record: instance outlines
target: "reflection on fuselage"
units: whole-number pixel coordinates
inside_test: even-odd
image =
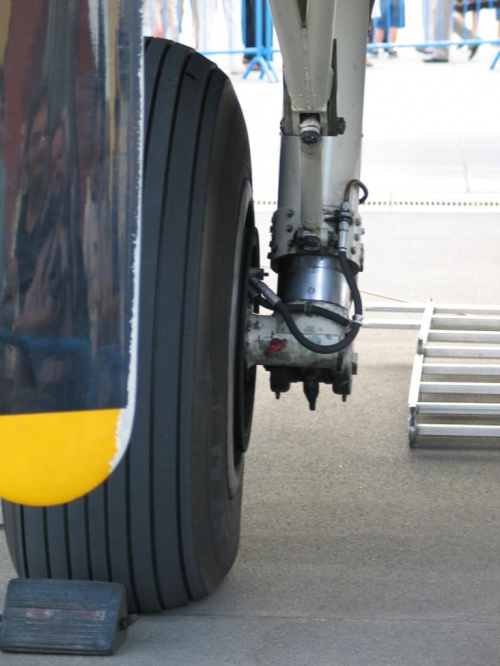
[[[28,21],[23,3],[8,2],[9,27],[4,48],[0,47],[2,116],[0,120],[0,167],[6,172],[2,192],[4,226],[0,248],[0,414],[116,408],[126,405],[130,355],[130,328],[132,316],[132,243],[136,232],[138,167],[136,154],[128,148],[138,145],[139,97],[136,68],[138,44],[131,43],[136,32],[126,22],[134,19],[125,10],[126,0],[69,0],[65,3],[38,0]]]

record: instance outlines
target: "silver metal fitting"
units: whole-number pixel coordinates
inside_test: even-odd
[[[273,307],[282,300],[277,294],[276,294],[263,282],[257,279],[258,278],[251,277],[250,280],[251,285],[266,299],[269,304]]]
[[[307,116],[300,124],[300,133],[301,141],[309,146],[318,142],[321,136],[321,124],[318,117],[317,119],[315,116]]]
[[[347,244],[349,227],[349,223],[346,219],[342,219],[339,224],[338,239],[338,251],[347,252]]]

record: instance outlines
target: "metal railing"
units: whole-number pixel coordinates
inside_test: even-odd
[[[183,41],[208,56],[227,56],[232,59],[231,72],[243,74],[244,79],[254,70],[260,71],[261,79],[265,76],[271,81],[279,80],[273,66],[273,57],[280,50],[273,46],[273,21],[267,0],[144,0],[144,24],[146,33]],[[450,47],[467,47],[470,51],[470,58],[474,56],[479,46],[487,44],[500,46],[500,0],[420,0],[419,17],[414,13],[411,27],[406,26],[406,0],[375,0],[372,16],[371,28],[367,43],[367,49],[373,56],[382,50],[394,56],[397,48],[413,48],[422,51],[433,61],[447,61]],[[487,13],[489,33],[482,37],[477,26],[479,16],[482,20]],[[489,68],[494,68],[500,58],[499,50]],[[407,5],[415,12],[415,2]]]
[[[459,47],[466,46],[470,51],[470,59],[474,56],[479,46],[487,44],[500,45],[500,0],[421,0],[421,39],[415,38],[417,31],[413,31],[412,38],[400,40],[396,38],[398,30],[406,28],[405,11],[405,0],[375,0],[372,22],[372,32],[367,49],[374,55],[381,49],[394,54],[394,48],[412,47],[424,52],[435,61],[447,61],[450,46]],[[488,12],[489,36],[480,36],[479,18],[488,13],[484,10],[493,10]],[[497,53],[489,69],[494,68],[500,57]],[[495,21],[498,25],[493,32],[491,28]]]
[[[144,33],[183,41],[207,56],[228,56],[232,59],[229,68],[237,73],[242,73],[244,79],[254,70],[259,71],[261,78],[265,76],[272,81],[279,80],[272,64],[274,54],[280,51],[273,47],[273,21],[267,0],[144,0]]]

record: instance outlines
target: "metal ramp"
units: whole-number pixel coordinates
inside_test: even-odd
[[[452,438],[500,437],[500,306],[448,305],[437,305],[432,300],[425,304],[392,305],[382,304],[369,304],[364,309],[368,311],[410,313],[423,312],[422,321],[390,319],[384,320],[368,319],[362,324],[368,328],[420,328],[410,385],[408,405],[410,447],[416,447],[419,437]]]

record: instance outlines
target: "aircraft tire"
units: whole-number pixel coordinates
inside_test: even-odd
[[[93,492],[73,502],[50,508],[35,508],[4,502],[4,518],[9,549],[19,577],[116,581],[126,585],[131,612],[154,612],[183,605],[211,593],[228,573],[236,557],[239,543],[244,457],[250,430],[256,374],[245,370],[242,355],[249,265],[258,265],[258,243],[253,218],[250,153],[244,120],[230,80],[212,63],[187,47],[161,39],[147,39],[145,57],[145,110],[143,216],[141,239],[139,342],[136,415],[129,451],[111,477]]]

